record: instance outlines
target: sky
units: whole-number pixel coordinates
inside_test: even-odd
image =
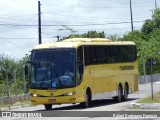
[[[103,31],[106,33],[106,36],[111,34],[113,35],[115,34],[120,37],[127,33],[131,31],[131,27],[130,20],[131,22],[130,13],[130,0],[41,0],[41,22],[42,28],[41,26],[42,36],[42,43],[57,41],[56,36],[58,35],[61,37],[65,37],[72,33],[64,25],[73,30],[78,34],[84,33],[88,31],[95,30],[100,32]],[[0,0],[0,54],[4,54],[8,55],[13,58],[18,59],[22,58],[27,54],[29,54],[33,47],[38,44],[38,0]],[[151,19],[152,11],[155,7],[155,1],[156,1],[158,8],[160,3],[160,0],[137,0],[132,0],[132,8],[133,22],[134,30],[140,30],[143,24],[146,19]]]

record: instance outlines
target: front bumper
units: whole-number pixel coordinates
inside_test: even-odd
[[[77,101],[77,97],[74,95],[70,95],[72,96],[68,96],[54,97],[33,97],[32,95],[31,100],[31,101],[33,105],[40,104],[63,104],[72,103],[76,103]]]

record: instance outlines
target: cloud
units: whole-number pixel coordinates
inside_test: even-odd
[[[130,15],[129,0],[53,0],[41,0],[42,21],[42,25],[67,25],[71,24],[73,25],[77,24],[82,25],[93,24],[114,23],[127,21],[130,22]],[[38,43],[38,28],[36,25],[38,25],[38,19],[37,10],[38,0],[0,0],[0,12],[1,10],[0,17],[0,40],[1,44],[0,51],[9,55],[19,58],[23,57],[29,51]],[[99,25],[77,26],[67,26],[77,31],[78,34],[86,32],[90,30],[104,31],[108,34],[113,34],[122,35],[131,30],[131,26],[129,22],[128,24],[113,24]],[[146,1],[142,0],[132,0],[133,16],[134,21],[142,21],[150,17],[152,13],[151,13],[150,9],[154,9],[154,0],[148,0]],[[61,26],[42,26],[42,37],[43,43],[49,41],[56,40],[55,36],[59,35],[62,36],[68,36],[71,32],[67,30]],[[140,29],[143,23],[134,23],[134,29]],[[33,39],[12,39],[14,38],[35,38]],[[33,25],[35,26],[17,26],[19,25]],[[2,39],[4,38],[13,38],[11,39]],[[63,29],[65,30],[58,30]]]

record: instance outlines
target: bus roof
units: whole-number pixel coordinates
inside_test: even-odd
[[[40,49],[45,49],[60,48],[75,48],[81,45],[135,45],[135,43],[131,41],[113,41],[108,39],[102,38],[73,38],[69,39],[66,39],[62,41],[58,42],[50,42],[42,44],[36,45],[33,49],[33,50]]]

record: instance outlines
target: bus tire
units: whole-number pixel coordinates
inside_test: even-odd
[[[123,93],[122,86],[120,84],[118,87],[118,95],[114,98],[116,101],[117,102],[121,102],[122,100]]]
[[[46,104],[44,105],[46,110],[51,110],[52,109],[52,105],[50,104]]]
[[[85,102],[80,103],[80,105],[82,108],[86,108],[89,107],[91,100],[91,94],[87,89],[85,100]]]
[[[124,101],[126,101],[127,100],[129,91],[128,92],[129,88],[127,84],[126,84],[124,88],[124,93],[122,99]]]

